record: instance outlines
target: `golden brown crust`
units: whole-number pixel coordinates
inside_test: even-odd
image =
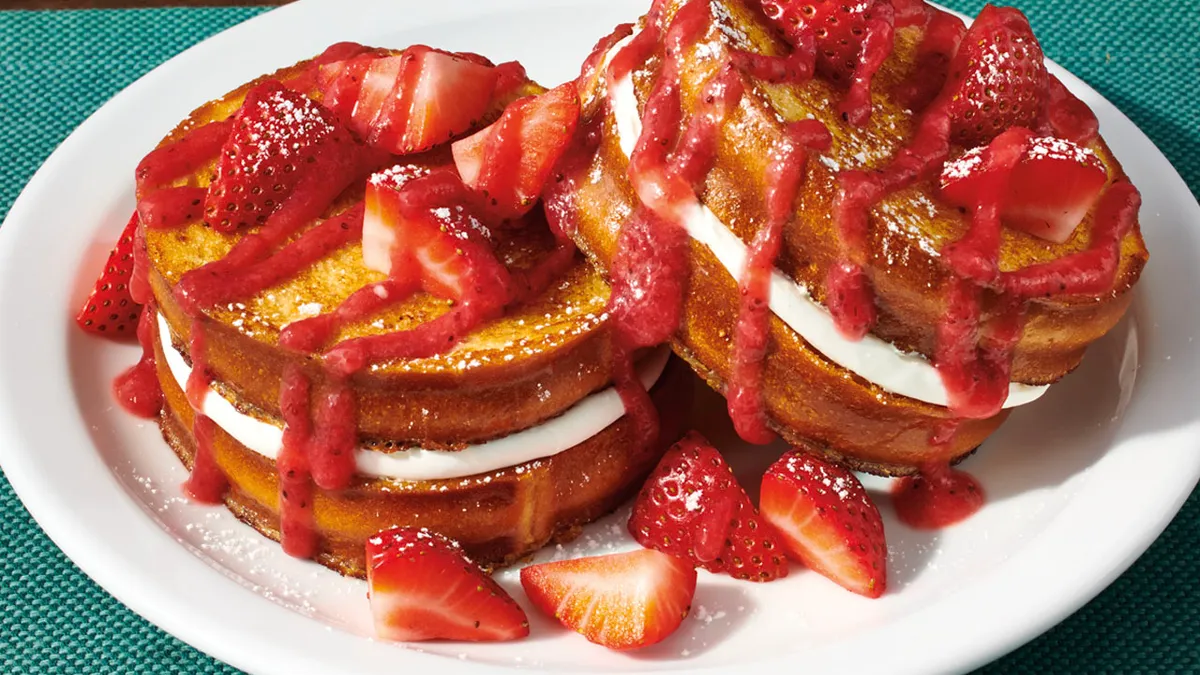
[[[882,95],[908,74],[920,29],[899,30],[896,51],[875,78],[874,114],[865,129],[854,128],[836,118],[834,102],[840,94],[818,79],[801,87],[759,84],[750,87],[721,133],[715,165],[700,195],[708,207],[744,241],[750,241],[765,220],[763,175],[770,145],[779,139],[784,122],[813,117],[823,121],[834,135],[833,148],[810,158],[794,221],[785,229],[783,251],[776,266],[823,302],[824,277],[841,253],[831,217],[835,170],[881,167],[910,136],[914,117]],[[907,473],[919,462],[951,460],[971,451],[1004,420],[1006,412],[987,420],[964,421],[949,445],[930,444],[952,415],[945,408],[890,394],[829,362],[773,315],[763,394],[774,427],[788,440],[815,442],[859,468],[888,474]],[[874,333],[902,349],[930,356],[934,350],[934,330],[944,312],[947,277],[937,251],[964,233],[966,223],[959,211],[939,202],[934,185],[925,182],[886,198],[871,214],[871,256],[866,265],[874,280],[880,316]],[[1027,323],[1015,353],[1013,380],[1031,384],[1053,383],[1077,366],[1087,345],[1107,332],[1123,315],[1133,296],[1129,292],[1149,257],[1136,225],[1123,242],[1120,266],[1111,292],[1098,297],[1051,298],[1030,303]],[[706,247],[692,241],[692,275],[685,293],[684,317],[673,346],[719,392],[728,378],[739,297],[734,281]],[[606,270],[615,249],[616,233],[638,202],[626,177],[628,161],[618,145],[612,115],[603,106],[603,139],[573,198],[578,221],[577,243],[597,265]],[[718,53],[732,46],[765,53],[780,53],[783,45],[740,3],[715,1],[716,24],[687,57],[681,75],[685,113],[721,60],[697,55]],[[1056,258],[1088,246],[1091,215],[1068,242],[1057,246],[1013,230],[1004,232],[1000,265],[1005,271]],[[659,65],[653,60],[633,75],[639,100],[645,102]],[[1102,140],[1091,148],[1103,159],[1113,181],[1125,175]]]
[[[316,489],[313,509],[321,548],[315,560],[346,575],[365,576],[363,541],[374,532],[400,525],[428,527],[458,541],[475,561],[488,566],[509,565],[550,542],[568,539],[584,524],[607,514],[634,494],[668,445],[680,436],[691,397],[692,376],[682,364],[672,360],[652,392],[664,422],[659,444],[650,452],[642,452],[624,417],[588,440],[553,457],[463,479],[411,482],[356,477],[348,489],[332,492]],[[251,451],[218,429],[214,444],[215,459],[232,484],[225,503],[237,517],[271,539],[278,540],[278,478],[274,461]],[[190,466],[195,447],[191,431],[193,411],[165,364],[157,370],[166,401],[159,421],[165,438],[185,465]],[[165,363],[158,348],[158,364]]]

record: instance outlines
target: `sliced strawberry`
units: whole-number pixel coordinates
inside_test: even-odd
[[[1000,203],[1002,224],[1054,242],[1061,243],[1068,239],[1099,198],[1107,181],[1107,173],[1103,163],[1094,153],[1069,141],[1051,137],[1033,138],[1024,156],[1012,172],[1005,195]],[[974,148],[946,165],[941,176],[941,193],[950,204],[972,209],[989,177],[979,170],[983,163],[985,148]]]
[[[472,641],[506,641],[526,637],[529,632],[527,617],[519,605],[490,577],[464,555],[457,543],[424,529],[401,527],[379,533],[369,538],[366,545],[368,592],[377,635],[385,639],[401,641],[419,641],[437,639]]]
[[[139,219],[136,211],[123,230],[89,296],[76,317],[76,321],[83,330],[91,334],[116,340],[135,340],[138,321],[143,307],[133,301],[129,289],[133,274],[134,256],[133,250]]]
[[[497,122],[468,138],[456,142],[452,147],[455,162],[465,183],[482,195],[489,214],[500,219],[515,219],[529,211],[537,200],[550,177],[554,167],[572,141],[580,117],[580,101],[573,82],[569,82],[539,96],[520,100],[508,107]]]
[[[323,93],[322,103],[349,127],[369,68],[382,57],[373,51],[356,55],[346,60],[333,62],[319,68],[318,87]]]
[[[676,557],[655,551],[643,549],[633,552],[553,562],[530,566],[521,570],[521,583],[531,601],[542,611],[593,642],[615,650],[635,649],[658,643],[675,631],[689,612],[698,576],[690,564]]]
[[[370,62],[359,86],[358,96],[351,113],[350,126],[361,137],[366,138],[370,136],[376,120],[396,89],[397,83],[405,63],[404,54],[379,58]]]
[[[497,70],[491,66],[431,50],[418,54],[419,72],[409,108],[403,112],[405,122],[403,134],[397,146],[384,148],[400,154],[419,152],[451,140],[455,137],[476,127],[488,110],[498,78]]]
[[[881,516],[861,484],[852,473],[838,466],[793,450],[772,465],[763,477],[761,500],[762,516],[777,528],[789,555],[851,591],[872,598],[880,597],[886,589],[887,550]]]
[[[399,164],[392,169],[373,175],[367,186],[364,225],[364,263],[397,279],[407,274],[418,275],[424,289],[429,293],[456,300],[485,300],[499,307],[506,303],[510,284],[508,271],[497,258],[490,243],[490,233],[473,213],[469,205],[471,196],[454,171],[447,167],[432,170]]]
[[[301,181],[318,179],[330,186],[343,185],[354,177],[346,173],[353,168],[359,156],[357,146],[346,129],[324,108],[304,95],[287,89],[277,81],[267,80],[249,92],[235,119],[233,131],[222,147],[216,177],[209,188],[204,211],[206,223],[220,232],[232,232],[243,227],[263,224],[290,196]]]
[[[1031,127],[1042,112],[1047,76],[1043,53],[1026,17],[1019,10],[986,5],[968,30],[951,64],[943,96],[947,102],[951,123],[952,140],[967,147],[983,145],[1008,128],[1016,126]]]
[[[727,573],[736,578],[754,581],[769,581],[787,575],[787,565],[779,540],[770,525],[760,520],[751,502],[721,455],[698,433],[693,430],[671,448],[644,485],[635,503],[628,527],[635,539],[645,547],[669,553],[716,573]]]

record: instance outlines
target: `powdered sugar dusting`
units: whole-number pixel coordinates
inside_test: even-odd
[[[232,158],[241,172],[254,174],[259,172],[263,165],[280,157],[288,160],[321,142],[333,133],[335,129],[321,109],[313,100],[279,87],[252,101],[248,101],[240,116],[240,123],[247,138],[251,143],[242,145],[240,155]]]

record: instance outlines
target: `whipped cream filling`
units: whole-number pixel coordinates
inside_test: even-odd
[[[585,398],[558,416],[531,428],[455,451],[436,451],[414,448],[389,453],[359,448],[355,457],[358,472],[369,476],[406,481],[454,479],[490,472],[559,454],[598,434],[625,414],[624,404],[612,386]],[[227,434],[252,451],[274,460],[282,448],[282,428],[244,414],[210,386],[203,396],[202,412]],[[158,327],[164,355],[169,369],[180,388],[185,390],[191,368],[170,340],[170,328],[164,317],[158,314]],[[648,390],[661,376],[670,354],[669,348],[661,346],[638,365],[639,379]]]
[[[807,287],[794,281],[773,268],[769,285],[769,308],[812,347],[834,363],[889,392],[940,406],[948,406],[948,392],[936,368],[922,355],[901,351],[890,343],[871,334],[858,341],[846,339],[838,330],[831,314],[810,296]],[[735,280],[741,279],[747,256],[747,246],[704,205],[698,201],[683,217],[683,224],[690,237],[706,245]],[[620,148],[627,157],[631,156],[643,128],[631,74],[611,85],[607,97],[614,119]],[[1045,393],[1049,385],[1029,385],[1015,382],[1010,384],[1005,409],[1033,402]],[[606,68],[610,59],[632,39],[632,35],[613,46],[605,56],[602,68]]]

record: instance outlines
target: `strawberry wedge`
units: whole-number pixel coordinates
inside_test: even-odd
[[[872,598],[880,597],[886,589],[887,550],[881,516],[861,484],[852,473],[841,467],[793,450],[772,465],[763,477],[760,506],[763,517],[774,525],[781,535],[788,555],[853,592]]]
[[[322,66],[319,83],[324,95],[324,102],[360,136],[377,148],[396,154],[409,154],[422,152],[478,127],[491,102],[502,72],[478,56],[451,54],[417,44],[398,55],[382,55],[372,52]]]
[[[1107,171],[1096,154],[1069,141],[1051,137],[1032,138],[1024,156],[1013,170],[1001,203],[1001,219],[1004,225],[1056,243],[1066,242],[1099,198],[1107,181]],[[984,182],[995,178],[979,170],[983,163],[985,148],[974,148],[944,167],[940,182],[941,194],[950,204],[971,209],[986,187]]]
[[[452,147],[454,161],[465,184],[480,194],[490,216],[502,220],[516,219],[528,212],[541,194],[555,165],[571,143],[580,115],[580,101],[573,83],[567,83],[537,97],[521,99],[510,105],[495,123],[471,136],[454,143]]]
[[[139,219],[136,211],[126,225],[110,254],[103,271],[76,317],[77,324],[87,333],[115,340],[135,340],[139,317],[143,307],[134,301],[130,292],[134,263],[134,245]]]
[[[698,576],[691,564],[672,556],[649,549],[626,553],[559,561],[530,566],[521,570],[521,583],[530,599],[538,609],[593,642],[615,650],[637,649],[660,642],[675,631],[689,612]]]
[[[469,641],[506,641],[526,637],[529,631],[526,615],[517,603],[492,579],[466,557],[456,543],[425,529],[397,528],[371,536],[366,543],[369,597],[377,635],[386,639],[400,641],[420,641],[438,639]]]
[[[450,167],[432,169],[411,165],[398,165],[390,169],[373,175],[368,182],[363,230],[363,260],[367,266],[399,280],[414,274],[426,291],[437,296],[458,301],[487,299],[497,306],[506,304],[510,283],[508,271],[497,258],[489,241],[490,233],[469,208],[470,194]]]

